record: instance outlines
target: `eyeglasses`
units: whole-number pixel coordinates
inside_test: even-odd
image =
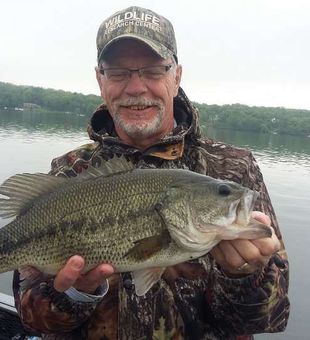
[[[163,78],[166,74],[172,68],[173,64],[163,65],[145,67],[138,69],[113,68],[100,68],[100,73],[105,76],[107,80],[115,82],[121,82],[130,80],[132,72],[137,72],[140,78],[147,80],[159,80]]]

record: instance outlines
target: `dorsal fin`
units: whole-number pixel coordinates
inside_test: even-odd
[[[58,188],[69,181],[67,178],[53,176],[41,173],[33,174],[24,173],[15,175],[6,180],[0,187],[0,194],[8,197],[7,199],[3,198],[0,198],[0,217],[5,218],[13,217],[22,214],[32,203],[36,199],[41,196]]]
[[[103,160],[99,166],[97,167],[91,166],[93,165],[89,165],[87,166],[89,167],[79,174],[78,173],[78,178],[81,179],[86,179],[98,177],[103,176],[107,176],[113,174],[125,172],[129,171],[134,169],[134,166],[132,162],[126,160],[125,156],[121,156],[119,157],[115,156],[107,161]]]
[[[0,198],[0,217],[5,218],[15,217],[24,213],[33,203],[36,200],[43,195],[56,190],[63,186],[64,184],[68,185],[76,183],[78,181],[103,176],[107,176],[113,174],[131,170],[134,168],[133,164],[127,161],[125,157],[121,156],[122,157],[115,157],[108,161],[102,161],[101,165],[98,168],[91,165],[84,171],[76,177],[72,178],[57,177],[50,175],[41,173],[33,174],[24,173],[15,175],[6,180],[0,187],[0,194],[9,197],[7,198]]]

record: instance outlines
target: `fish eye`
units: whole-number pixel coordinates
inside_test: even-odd
[[[220,184],[218,187],[218,191],[219,195],[223,196],[227,196],[230,195],[231,191],[231,189],[229,185],[225,184]]]

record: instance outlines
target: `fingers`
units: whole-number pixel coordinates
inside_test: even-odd
[[[247,240],[239,239],[228,241],[221,241],[216,247],[212,249],[211,253],[217,263],[227,272],[232,274],[241,273],[251,273],[257,270],[259,267],[267,265],[271,256],[280,249],[280,242],[272,229],[273,233],[271,237],[252,240]],[[260,222],[270,226],[271,222],[270,218],[262,212],[254,211],[251,216]]]
[[[260,267],[267,264],[269,259],[261,256],[257,260],[254,254],[258,254],[254,250],[253,254],[248,255],[247,252],[253,250],[254,245],[251,246],[250,241],[246,240],[241,240],[243,244],[236,245],[231,241],[223,241],[218,244],[211,252],[211,253],[215,260],[221,267],[227,275],[239,276],[241,275],[253,273]],[[240,251],[239,246],[243,247],[245,246],[247,250]],[[250,243],[250,248],[249,246],[245,243]]]
[[[269,258],[261,254],[259,250],[251,241],[247,240],[235,240],[233,241],[223,241],[218,244],[211,252],[217,263],[222,267],[230,272],[235,272],[242,266],[247,263],[252,265],[253,273],[259,266],[268,264]]]
[[[255,266],[263,265],[263,266],[268,264],[269,258],[273,253],[273,251],[270,255],[270,253],[262,254],[260,250],[255,244],[248,240],[244,240],[239,239],[232,241],[230,245],[235,251],[235,253],[231,256],[235,256],[235,262],[239,263],[239,266],[237,266],[237,268],[239,267],[245,263],[247,263],[251,264]],[[229,260],[229,262],[233,265],[232,259]],[[226,256],[230,256],[229,252]]]
[[[218,264],[224,269],[226,269],[228,265],[224,254],[220,248],[219,246],[215,246],[210,252],[213,257],[217,263]]]
[[[281,246],[280,242],[276,235],[275,234],[274,230],[272,228],[273,233],[271,237],[272,238],[264,238],[250,241],[259,249],[260,253],[264,256],[270,256],[274,254],[276,252],[280,250]]]
[[[79,277],[81,272],[82,272],[85,263],[83,258],[77,255],[70,257],[65,266],[58,272],[54,280],[54,287],[57,291],[62,292],[63,292],[73,286],[76,281]]]
[[[85,292],[90,294],[94,293],[97,288],[104,283],[105,283],[106,279],[114,273],[114,270],[112,266],[108,264],[100,264],[85,274],[81,275],[76,281],[74,285],[74,286],[77,290]]]
[[[272,230],[272,234],[271,238],[264,238],[250,241],[259,249],[260,253],[264,256],[270,256],[279,250],[281,246],[280,242],[275,234],[273,227]],[[252,213],[252,217],[258,221],[265,224],[269,226],[271,226],[271,222],[270,217],[259,211],[253,211]]]
[[[114,270],[112,266],[108,264],[101,264],[84,274],[81,274],[84,268],[85,262],[81,256],[75,255],[70,258],[67,262],[65,266],[58,272],[54,280],[54,287],[58,292],[63,292],[73,286],[79,291],[91,294],[94,293],[97,288],[105,282],[106,278],[113,274]]]
[[[266,215],[262,212],[258,211],[253,211],[251,214],[252,218],[253,218],[258,221],[269,226],[271,226],[271,221],[270,217]]]
[[[244,275],[245,274],[249,274],[255,271],[256,271],[257,267],[254,267],[249,265],[242,259],[239,256],[231,261],[231,259],[227,260],[227,256],[226,255],[219,246],[217,246],[211,250],[211,254],[217,263],[225,274],[231,277],[239,277]],[[225,242],[227,241],[223,241],[221,242]],[[239,269],[242,268],[242,270]]]
[[[238,251],[237,248],[235,248],[233,243],[229,241],[224,241],[219,244],[219,247],[224,257],[227,264],[228,264],[228,268],[230,267],[236,269],[245,263],[245,261]]]

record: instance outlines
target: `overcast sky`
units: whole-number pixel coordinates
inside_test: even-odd
[[[177,40],[179,61],[183,66],[182,86],[191,100],[212,104],[224,104],[239,103],[251,105],[310,109],[310,0],[203,0],[199,1],[163,0],[150,1],[96,0],[0,0],[0,81],[17,84],[37,86],[99,95],[94,70],[96,63],[96,50],[95,41],[98,28],[103,20],[115,12],[132,5],[137,5],[151,9],[158,13],[167,17],[174,25]]]

